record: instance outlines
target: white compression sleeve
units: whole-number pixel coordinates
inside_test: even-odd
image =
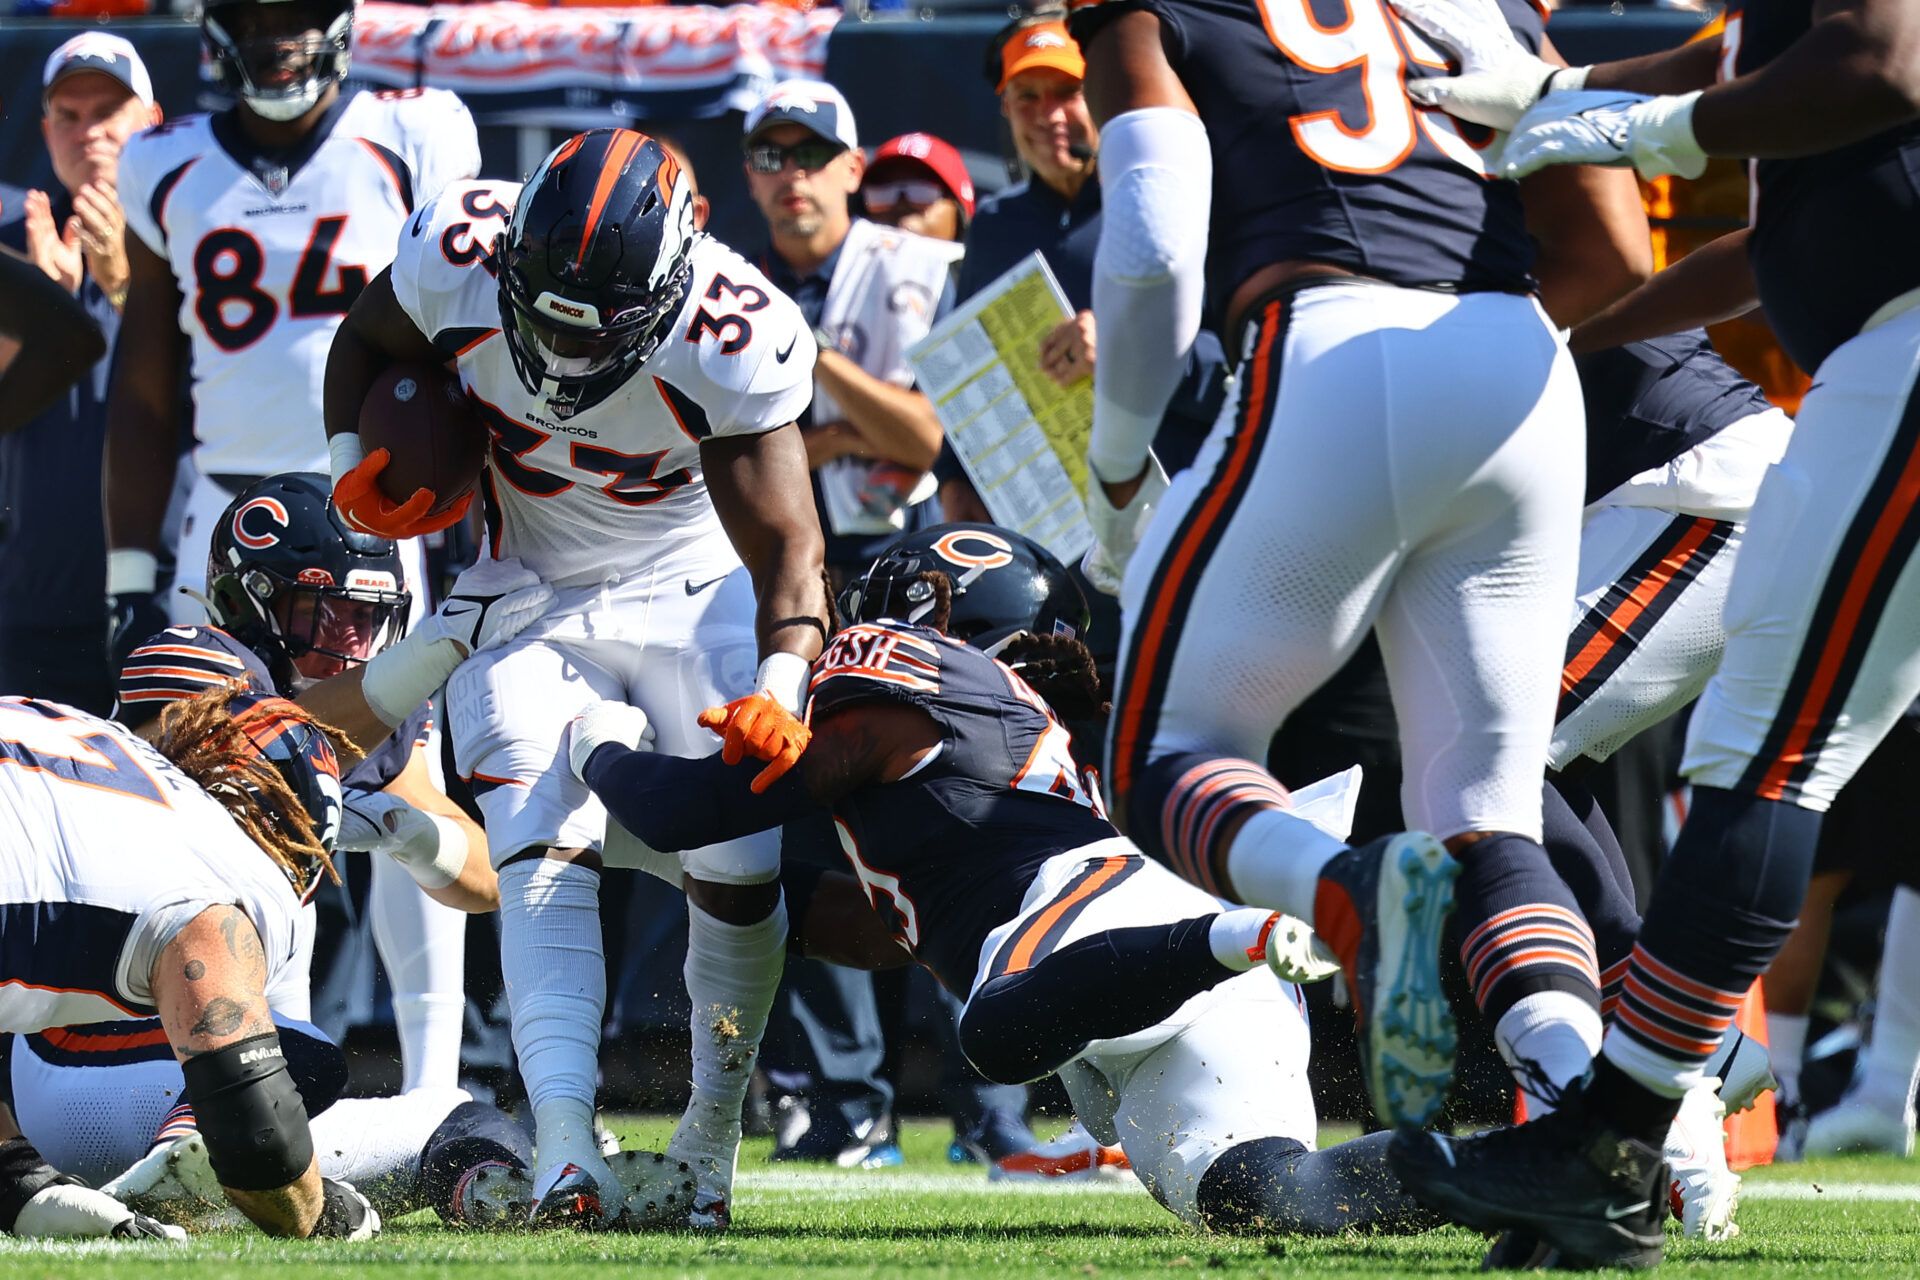
[[[1210,212],[1212,165],[1206,132],[1197,116],[1179,109],[1160,107],[1130,111],[1113,119],[1101,132],[1099,166],[1103,200],[1103,226],[1094,262],[1093,301],[1098,345],[1094,378],[1095,406],[1089,457],[1095,474],[1112,483],[1138,475],[1199,329],[1204,291],[1204,261]]]
[[[424,1088],[451,1089],[457,1088],[465,1003],[464,984],[466,914],[429,899],[403,866],[389,857],[373,856],[370,909],[375,947],[388,976],[403,1065],[402,1093]]]

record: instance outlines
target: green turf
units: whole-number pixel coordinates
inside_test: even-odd
[[[1190,1271],[1247,1276],[1369,1277],[1459,1273],[1475,1271],[1484,1242],[1456,1229],[1408,1239],[1298,1242],[1210,1238],[1188,1231],[1138,1191],[989,1189],[980,1170],[947,1164],[944,1128],[921,1123],[907,1127],[905,1167],[878,1172],[774,1171],[766,1164],[767,1142],[748,1144],[732,1232],[723,1238],[599,1236],[494,1237],[447,1233],[426,1213],[395,1223],[372,1245],[290,1244],[234,1233],[205,1236],[184,1247],[104,1245],[0,1247],[0,1275],[100,1280],[158,1274],[205,1280],[251,1280],[265,1268],[310,1277],[554,1278],[583,1273],[783,1280],[787,1275],[955,1277],[1164,1277]],[[1741,1211],[1742,1239],[1708,1246],[1671,1237],[1667,1274],[1735,1277],[1920,1276],[1920,1162],[1862,1158],[1752,1171]],[[615,1124],[628,1146],[662,1143],[669,1129],[656,1121]],[[1862,1184],[1893,1190],[1912,1184],[1915,1200],[1842,1199]]]

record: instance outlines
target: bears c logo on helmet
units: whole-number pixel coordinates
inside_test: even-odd
[[[933,544],[931,549],[943,559],[957,566],[986,570],[1000,567],[1013,563],[1012,546],[1004,539],[992,533],[968,529],[948,533]],[[970,542],[986,550],[968,550],[966,546]]]
[[[273,526],[283,529],[290,527],[291,521],[286,506],[277,499],[263,496],[249,501],[235,511],[232,520],[232,531],[234,539],[238,544],[251,550],[260,550],[274,545],[281,539]]]

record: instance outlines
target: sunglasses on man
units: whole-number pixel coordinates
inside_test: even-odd
[[[821,139],[813,138],[786,146],[770,142],[755,142],[746,146],[746,157],[749,168],[760,174],[775,174],[781,172],[789,162],[803,171],[816,171],[823,168],[847,149],[842,145]]]
[[[870,182],[861,188],[861,193],[866,207],[870,212],[885,213],[902,204],[915,209],[923,209],[948,196],[947,190],[936,181],[917,179]]]

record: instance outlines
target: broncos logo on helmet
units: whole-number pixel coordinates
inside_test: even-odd
[[[662,343],[684,300],[692,274],[691,252],[695,237],[691,187],[673,156],[652,138],[629,129],[599,129],[573,136],[550,153],[521,190],[508,226],[495,243],[502,331],[517,373],[530,394],[545,389],[556,410],[570,414],[600,403],[626,382]]]

